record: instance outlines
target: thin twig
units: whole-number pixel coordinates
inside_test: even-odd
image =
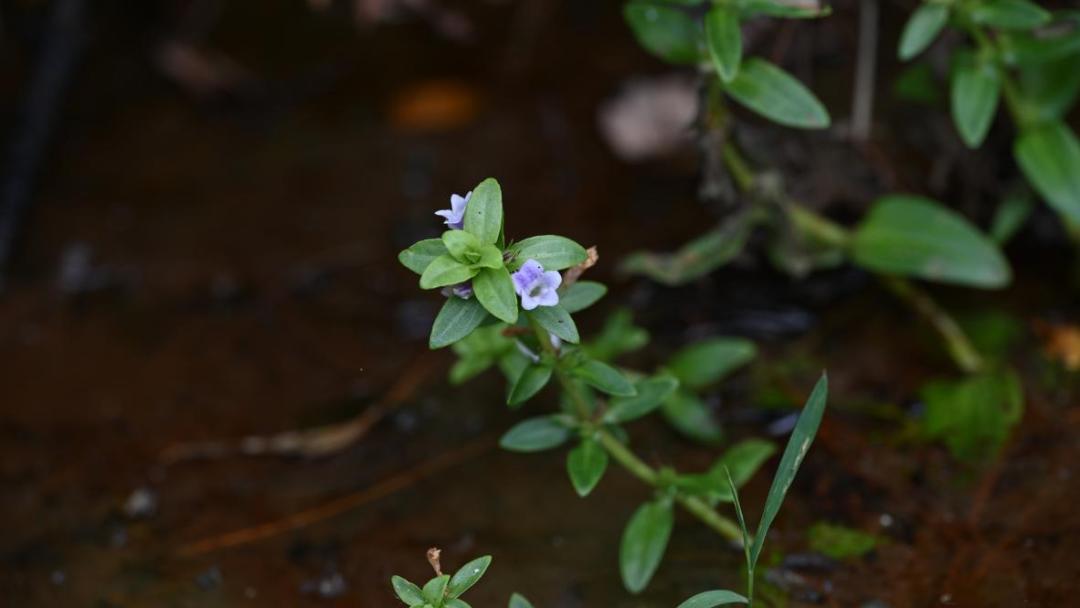
[[[266,455],[317,458],[337,453],[358,441],[389,413],[411,398],[431,373],[430,354],[426,351],[416,357],[404,370],[382,399],[372,404],[355,417],[344,422],[306,430],[292,430],[266,436],[251,436],[240,439],[217,440],[174,445],[164,450],[159,458],[163,464],[170,465],[190,460],[223,458],[234,455],[257,456]]]
[[[177,556],[187,558],[263,540],[285,533],[312,525],[391,495],[415,484],[422,480],[459,465],[491,449],[496,445],[494,436],[488,435],[449,453],[441,454],[407,471],[397,474],[374,485],[316,507],[295,513],[274,521],[206,538],[181,546],[177,552]]]

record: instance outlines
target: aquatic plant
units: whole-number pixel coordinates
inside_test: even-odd
[[[747,546],[751,573],[771,523],[821,420],[828,384],[822,375],[804,408],[783,457],[755,537],[749,534],[740,514],[738,524],[716,510],[719,504],[737,502],[736,492],[774,452],[772,444],[758,440],[746,440],[727,449],[707,472],[681,473],[670,467],[654,468],[632,451],[624,425],[661,409],[677,429],[700,440],[714,443],[720,436],[696,393],[754,357],[754,344],[738,339],[713,339],[689,346],[652,374],[614,365],[616,356],[642,346],[648,336],[629,322],[627,313],[616,310],[595,339],[583,341],[572,315],[591,306],[607,293],[604,285],[580,278],[598,259],[595,249],[588,250],[572,240],[556,235],[535,236],[516,241],[506,239],[501,187],[490,177],[476,187],[464,208],[461,228],[445,231],[440,239],[424,239],[400,253],[400,262],[419,276],[422,289],[442,289],[446,299],[433,324],[428,344],[434,349],[452,345],[459,358],[449,374],[452,381],[461,382],[497,365],[507,379],[506,403],[515,409],[533,398],[554,379],[560,391],[558,411],[528,418],[509,429],[499,441],[504,449],[529,454],[573,444],[566,457],[567,474],[574,489],[582,498],[593,492],[612,461],[655,490],[652,498],[637,508],[625,528],[618,553],[623,586],[635,593],[645,589],[662,561],[674,523],[674,509],[679,505],[722,537]],[[437,577],[422,589],[394,578],[399,597],[411,606],[442,606],[437,601],[460,601],[450,590],[454,585]],[[469,290],[452,291],[445,288],[467,286]]]

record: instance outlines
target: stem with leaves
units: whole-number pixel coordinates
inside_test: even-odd
[[[956,365],[966,373],[975,373],[983,367],[982,357],[953,317],[946,311],[927,293],[906,278],[890,275],[879,275],[889,290],[908,304],[930,324],[945,342],[947,351]],[[785,198],[780,205],[789,221],[802,233],[811,236],[819,242],[841,249],[848,248],[851,235],[848,230],[796,201]],[[744,192],[751,192],[755,187],[758,176],[750,167],[735,142],[729,136],[724,143],[722,154],[738,188]]]
[[[623,443],[606,429],[598,426],[593,428],[595,437],[612,459],[634,476],[651,487],[658,488],[662,486],[662,476],[657,470],[646,463]],[[593,425],[589,406],[578,385],[573,382],[562,365],[555,348],[552,344],[550,334],[534,321],[529,320],[541,346],[555,361],[555,375],[566,394],[573,405],[575,415],[583,425]],[[688,495],[680,491],[676,491],[674,500],[703,523],[728,540],[738,543],[743,543],[743,536],[738,526],[731,520],[721,515],[706,502],[695,496]]]

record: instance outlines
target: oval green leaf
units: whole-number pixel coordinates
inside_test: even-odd
[[[429,339],[429,348],[436,349],[450,345],[466,337],[484,321],[488,314],[486,310],[474,299],[463,299],[452,295],[447,300],[438,314],[433,324]]]
[[[1002,83],[1001,77],[996,66],[990,62],[958,61],[953,71],[951,82],[951,110],[954,123],[965,145],[973,149],[979,147],[985,138],[992,123],[998,107]]]
[[[609,456],[605,449],[594,439],[589,438],[584,440],[567,455],[567,469],[570,480],[577,494],[581,497],[587,496],[595,487],[603,476],[609,461]]]
[[[739,18],[735,11],[720,5],[715,5],[707,14],[704,21],[707,46],[712,63],[723,82],[729,82],[737,75],[742,57],[742,39]]]
[[[685,11],[669,6],[636,0],[624,5],[624,16],[639,44],[653,55],[670,62],[678,64],[695,64],[701,59],[700,43],[702,35],[700,26]]]
[[[853,260],[859,265],[876,272],[911,276],[928,280],[989,289],[1003,287],[1011,281],[1011,269],[995,243],[959,215],[932,200],[910,195],[893,195],[880,198],[855,232],[852,244]]]
[[[700,389],[717,382],[734,371],[750,362],[757,354],[756,346],[752,341],[740,338],[720,337],[705,340],[695,343],[681,350],[673,356],[666,367],[680,382],[684,386],[691,389]]]
[[[971,18],[977,23],[996,28],[1009,30],[1013,29],[1020,30],[1030,29],[1044,25],[1051,20],[1051,13],[1033,3],[1026,0],[985,0],[976,4],[970,11]]]
[[[445,595],[446,589],[450,579],[450,575],[443,574],[430,579],[423,587],[422,592],[425,600],[433,604],[442,604]]]
[[[506,267],[494,269],[484,268],[474,278],[472,284],[475,297],[485,309],[497,318],[507,323],[516,323],[518,316],[518,303],[510,275]]]
[[[574,321],[570,314],[559,304],[552,306],[541,306],[527,312],[528,316],[535,321],[548,332],[567,342],[575,344],[580,342],[580,337]]]
[[[459,262],[446,253],[434,259],[426,268],[421,276],[419,284],[422,289],[433,289],[457,284],[468,280],[477,274],[476,270]]]
[[[636,389],[624,375],[614,367],[593,359],[589,359],[573,369],[573,373],[594,388],[613,396],[632,396],[636,394]]]
[[[607,292],[607,287],[600,283],[591,281],[577,281],[565,289],[560,295],[559,304],[569,313],[575,313],[590,307],[603,297]]]
[[[526,368],[517,379],[508,395],[507,404],[513,407],[521,405],[541,390],[549,381],[552,375],[552,366],[541,364],[533,364]]]
[[[474,188],[467,204],[464,220],[464,230],[472,234],[483,244],[495,244],[498,240],[502,227],[503,215],[501,187],[495,179],[487,178]]]
[[[508,250],[513,256],[513,260],[510,264],[511,271],[521,267],[526,261],[531,259],[536,261],[543,267],[545,271],[560,270],[580,264],[587,259],[587,252],[582,246],[570,239],[554,235],[544,235],[527,238],[511,245]]]
[[[815,129],[829,127],[830,121],[828,113],[816,96],[799,81],[780,68],[757,57],[744,60],[735,79],[724,85],[727,93],[744,106],[779,124],[798,128]]]
[[[899,58],[906,61],[924,51],[938,36],[948,21],[949,10],[946,5],[939,3],[926,3],[919,6],[908,20],[901,35],[898,53]]]
[[[508,604],[508,608],[533,608],[533,605],[523,596],[517,593],[513,593],[510,599]]]
[[[733,604],[748,604],[748,599],[743,596],[731,591],[725,590],[713,590],[697,594],[680,604],[677,608],[714,608],[718,606]]]
[[[571,436],[571,430],[552,415],[528,419],[518,424],[504,434],[500,440],[500,446],[509,451],[524,452],[537,452],[557,447],[565,442]]]
[[[646,587],[659,566],[668,543],[674,522],[674,517],[671,503],[667,501],[655,501],[641,505],[633,515],[624,530],[619,553],[620,571],[625,588],[632,593],[638,593]]]
[[[404,266],[420,276],[434,259],[440,256],[448,254],[447,250],[441,239],[425,239],[416,243],[407,249],[399,253],[398,259]]]
[[[1062,122],[1052,122],[1043,126],[1023,131],[1015,145],[1014,155],[1026,178],[1055,211],[1060,214],[1067,224],[1076,227],[1080,226],[1080,142],[1072,131]]]
[[[684,390],[677,390],[663,403],[661,411],[665,419],[671,426],[684,435],[696,441],[709,445],[713,445],[719,443],[724,435],[721,427],[703,401],[691,392]]]
[[[394,575],[391,580],[394,591],[398,598],[408,606],[412,606],[423,602],[424,600],[421,589],[413,583],[402,577]]]
[[[488,555],[473,560],[464,565],[454,574],[450,580],[448,588],[448,597],[452,599],[457,598],[474,585],[484,574],[492,561],[492,557]]]
[[[609,408],[604,415],[604,421],[608,423],[619,424],[631,421],[646,415],[656,409],[669,397],[675,392],[679,385],[679,381],[673,377],[667,376],[657,376],[638,381],[635,386],[637,394],[631,397],[616,397],[611,399]]]

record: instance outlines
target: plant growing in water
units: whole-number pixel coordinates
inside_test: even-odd
[[[451,380],[461,382],[497,364],[508,380],[507,404],[517,408],[539,393],[554,378],[561,392],[559,411],[526,419],[501,436],[500,446],[515,452],[539,452],[574,443],[566,458],[568,476],[577,494],[587,496],[600,482],[612,460],[654,490],[653,498],[640,506],[630,518],[620,543],[619,564],[624,587],[635,593],[645,588],[660,565],[673,527],[675,506],[680,506],[721,536],[745,547],[751,576],[768,530],[819,425],[826,401],[827,383],[823,375],[806,404],[783,457],[755,536],[750,535],[740,514],[737,523],[715,509],[721,503],[737,503],[736,492],[774,451],[770,443],[748,440],[729,448],[708,472],[681,473],[670,467],[654,468],[633,452],[623,425],[663,408],[669,420],[683,432],[707,441],[719,438],[705,431],[710,423],[695,393],[753,356],[753,344],[737,340],[714,340],[694,345],[652,374],[621,368],[611,362],[617,355],[641,346],[646,336],[617,311],[597,338],[583,343],[572,314],[591,306],[607,292],[602,284],[579,279],[597,260],[597,254],[562,236],[535,236],[514,242],[506,239],[501,187],[489,177],[464,197],[453,197],[451,209],[438,212],[449,228],[440,238],[422,240],[399,254],[400,262],[419,275],[422,289],[441,289],[447,300],[434,321],[428,344],[433,349],[453,345],[460,359],[451,370]],[[399,597],[411,606],[462,606],[456,586],[438,573],[423,589],[395,578]]]

